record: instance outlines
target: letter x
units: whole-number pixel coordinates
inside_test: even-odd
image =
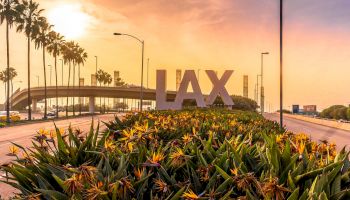
[[[213,88],[210,94],[207,99],[207,105],[212,105],[214,102],[216,98],[216,97],[220,95],[225,105],[231,106],[234,105],[232,99],[226,89],[225,86],[231,76],[233,72],[233,70],[226,70],[220,80],[218,78],[216,74],[213,70],[206,70],[206,72],[208,76],[213,84]]]

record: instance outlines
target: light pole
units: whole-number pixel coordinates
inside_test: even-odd
[[[98,68],[98,56],[95,56],[96,67],[95,65],[96,69],[96,74],[97,76]]]
[[[115,36],[127,36],[135,39],[141,43],[142,45],[142,54],[141,71],[141,81],[140,98],[140,104],[139,106],[141,113],[143,109],[143,79],[144,63],[144,40],[142,40],[138,38],[135,36],[128,34],[118,33],[114,33]]]
[[[149,57],[147,60],[147,88],[149,88]]]
[[[256,101],[258,105],[259,103],[259,77],[262,76],[258,74],[257,76],[256,85]]]
[[[260,99],[261,103],[260,101],[261,107],[261,114],[265,113],[264,112],[264,106],[265,108],[264,101],[264,97],[265,99],[264,93],[263,78],[264,77],[263,74],[264,76],[263,69],[263,56],[265,55],[269,55],[269,52],[264,52],[262,53],[261,54],[261,92],[260,96],[261,95]]]
[[[283,0],[280,0],[280,127],[282,130],[283,126],[283,90]]]

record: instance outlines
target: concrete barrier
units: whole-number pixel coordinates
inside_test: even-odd
[[[333,120],[320,119],[307,116],[300,115],[284,114],[285,116],[296,119],[308,122],[313,123],[330,127],[344,130],[349,131],[350,131],[350,123],[346,123]]]

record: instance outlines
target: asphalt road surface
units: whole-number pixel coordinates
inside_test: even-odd
[[[317,141],[323,140],[327,140],[329,142],[334,142],[337,146],[338,150],[346,146],[350,145],[350,132],[348,131],[316,124],[284,116],[284,125],[286,129],[295,133],[304,133],[310,136],[312,140]],[[270,120],[276,121],[279,122],[279,113],[270,113],[268,114],[264,114],[264,117]]]
[[[12,146],[12,142],[21,145],[25,147],[30,147],[32,138],[36,133],[36,132],[42,128],[46,130],[54,130],[54,125],[53,120],[49,122],[44,122],[17,126],[4,128],[0,128],[0,164],[9,163],[13,158],[6,155],[9,153],[9,147]],[[85,117],[65,120],[60,120],[55,123],[58,128],[62,128],[67,129],[71,124],[72,128],[78,127],[85,133],[89,131],[91,126],[92,118],[91,116]],[[6,184],[0,183],[0,194],[2,198],[7,198],[13,194],[15,190]],[[94,124],[96,128],[98,121],[102,121],[106,122],[114,119],[114,114],[107,114],[105,115],[99,115],[94,117]],[[100,123],[100,130],[104,129],[103,123]],[[0,181],[2,178],[3,174],[0,174]]]

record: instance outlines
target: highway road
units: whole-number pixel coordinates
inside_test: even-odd
[[[49,122],[44,122],[17,126],[4,128],[0,128],[0,164],[9,163],[14,158],[5,155],[9,153],[9,148],[12,144],[11,142],[27,147],[31,147],[31,140],[38,130],[42,129],[49,130],[54,130],[54,125],[53,120]],[[72,119],[64,120],[60,120],[55,123],[58,128],[68,129],[70,124],[73,128],[78,127],[85,133],[89,131],[91,125],[92,117],[84,117]],[[2,198],[7,198],[15,192],[15,190],[6,184],[0,183],[0,194]],[[114,119],[114,114],[107,114],[105,115],[98,115],[94,117],[94,124],[96,128],[98,121],[102,121],[106,122]],[[103,124],[104,123],[100,123],[101,131],[105,128]],[[0,174],[0,181],[2,178],[2,174]]]
[[[337,146],[338,150],[344,147],[345,146],[349,146],[350,144],[350,132],[348,131],[343,130],[329,127],[312,123],[284,116],[284,124],[287,130],[291,131],[295,133],[304,133],[310,136],[312,140],[316,141],[325,140],[329,141],[330,142],[334,142]],[[263,116],[268,119],[279,122],[279,113],[271,113],[267,114],[267,113]]]

